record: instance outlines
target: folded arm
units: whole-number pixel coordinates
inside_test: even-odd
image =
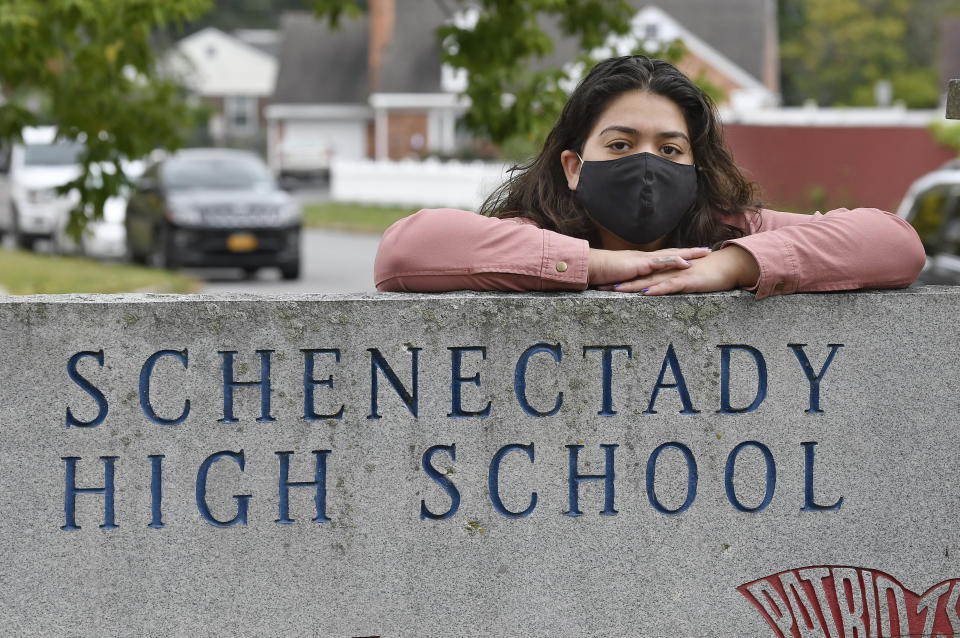
[[[799,292],[849,290],[865,288],[891,288],[904,287],[915,281],[926,260],[923,247],[914,229],[903,219],[878,209],[859,208],[854,210],[840,209],[823,214],[803,215],[766,210],[749,220],[748,236],[726,243],[737,245],[751,254],[759,266],[759,277],[755,285],[748,289],[756,292],[757,298]]]
[[[589,247],[586,241],[543,230],[526,220],[492,218],[465,211],[450,209],[435,209],[421,211],[397,222],[386,231],[379,247],[374,266],[376,287],[382,291],[440,292],[461,289],[521,291],[552,290],[584,290],[587,286]]]
[[[541,229],[526,219],[496,219],[454,209],[423,210],[394,224],[384,234],[375,262],[375,283],[380,291],[440,292],[458,289],[524,291],[553,290],[582,290],[591,284],[631,292],[644,290],[649,294],[722,290],[739,287],[756,292],[757,298],[799,292],[902,287],[914,282],[925,261],[924,250],[913,228],[900,218],[876,209],[835,210],[826,214],[802,215],[765,210],[746,218],[748,236],[727,242],[724,248],[711,254],[696,248],[649,252],[592,250],[586,241]]]

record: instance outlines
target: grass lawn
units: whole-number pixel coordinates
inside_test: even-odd
[[[40,254],[23,251],[0,250],[0,287],[10,294],[110,293],[135,292],[187,293],[198,291],[199,285],[195,280],[173,272],[120,263],[96,261],[91,259]]]
[[[308,227],[380,234],[394,222],[415,212],[416,207],[382,207],[331,202],[320,204],[309,204],[304,206],[304,225]]]

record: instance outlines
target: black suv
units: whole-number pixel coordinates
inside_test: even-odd
[[[279,189],[263,161],[253,153],[228,149],[187,149],[152,165],[137,182],[135,191],[129,199],[125,219],[128,254],[132,260],[164,268],[192,266],[239,267],[251,275],[260,267],[274,266],[279,268],[284,279],[297,279],[300,273],[300,237],[302,214],[300,207],[287,193]]]

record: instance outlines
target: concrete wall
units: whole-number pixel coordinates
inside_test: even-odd
[[[0,627],[21,635],[72,635],[569,636],[762,636],[805,635],[885,635],[956,634],[960,591],[960,544],[957,436],[960,290],[929,288],[902,291],[790,296],[757,301],[745,293],[649,298],[612,294],[480,294],[274,297],[80,296],[0,298]]]

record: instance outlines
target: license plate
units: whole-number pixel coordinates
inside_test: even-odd
[[[227,237],[227,247],[230,252],[248,252],[257,249],[257,236],[247,233],[235,233]]]

